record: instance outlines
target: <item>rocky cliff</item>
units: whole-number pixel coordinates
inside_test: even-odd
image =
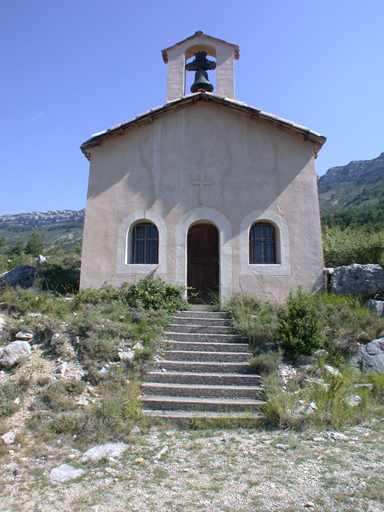
[[[319,178],[318,184],[319,188],[319,196],[322,215],[334,215],[349,209],[358,210],[365,210],[375,208],[384,209],[384,153],[381,153],[378,157],[372,160],[360,161],[353,161],[346,165],[329,169],[325,175]]]

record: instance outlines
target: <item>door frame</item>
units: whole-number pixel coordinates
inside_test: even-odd
[[[188,231],[192,224],[201,223],[209,223],[215,225],[218,230],[219,234],[219,293],[221,301],[232,294],[232,231],[230,223],[222,213],[216,210],[205,207],[201,207],[190,211],[183,216],[178,223],[175,230],[175,249],[176,283],[186,287],[187,283],[187,237]],[[185,289],[185,296],[188,294]]]
[[[197,276],[202,277],[202,285],[208,285],[201,289],[192,290],[192,296],[188,296],[191,303],[210,303],[213,299],[209,297],[212,292],[218,296],[220,289],[220,284],[219,280],[220,270],[220,256],[219,252],[220,239],[220,235],[216,225],[210,222],[202,222],[198,221],[190,226],[187,233],[187,286],[192,287],[195,282],[200,280]],[[195,228],[199,230],[199,234],[206,238],[208,230],[213,235],[215,240],[215,244],[210,244],[212,253],[208,256],[210,261],[208,264],[198,265],[191,263],[196,255],[190,241],[192,237],[191,233]],[[202,255],[206,257],[209,253],[209,249],[205,249],[205,244],[199,244],[199,240],[195,233],[194,238],[197,247],[202,247],[202,251],[208,253]],[[199,297],[193,297],[193,293],[199,294]],[[201,249],[197,251],[201,256]],[[210,289],[209,284],[213,285]],[[187,289],[187,296],[189,295]]]

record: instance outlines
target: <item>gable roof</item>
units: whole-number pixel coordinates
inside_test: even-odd
[[[81,150],[88,159],[90,154],[86,151],[91,147],[99,145],[107,139],[124,134],[126,129],[149,122],[166,113],[189,104],[194,104],[199,101],[210,102],[245,113],[251,118],[274,124],[281,128],[294,132],[302,136],[306,140],[315,143],[315,157],[327,139],[322,135],[313,131],[306,127],[294,123],[241,102],[204,91],[199,92],[171,101],[162,106],[156,107],[132,119],[95,134],[89,139],[81,145]]]
[[[239,46],[232,44],[220,39],[205,34],[201,31],[197,31],[194,35],[179,42],[172,46],[162,50],[162,54],[164,63],[168,63],[168,51],[188,41],[190,41],[196,38],[201,38],[217,42],[224,44],[233,48],[233,54],[235,59],[239,60]]]

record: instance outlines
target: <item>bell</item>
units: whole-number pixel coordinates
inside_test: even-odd
[[[207,72],[204,70],[197,70],[195,74],[195,79],[190,89],[192,93],[198,92],[198,90],[202,89],[208,92],[212,92],[214,88],[212,84],[209,81]]]

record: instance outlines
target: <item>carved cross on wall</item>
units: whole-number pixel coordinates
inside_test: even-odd
[[[200,204],[203,205],[204,203],[205,198],[204,191],[204,186],[211,185],[212,185],[212,182],[208,181],[204,181],[204,174],[205,173],[201,172],[199,181],[191,181],[191,184],[194,185],[199,185],[200,189]]]

